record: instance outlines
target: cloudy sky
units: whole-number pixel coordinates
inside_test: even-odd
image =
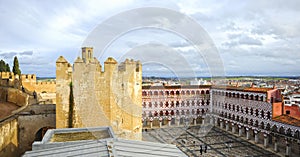
[[[3,59],[12,66],[12,57],[18,56],[22,73],[34,73],[41,77],[50,76],[55,76],[55,61],[61,54],[72,63],[80,53],[80,49],[88,36],[100,24],[113,16],[129,10],[144,7],[158,7],[172,9],[195,20],[207,33],[216,47],[226,75],[279,75],[300,76],[300,70],[300,17],[300,1],[296,0],[258,0],[240,1],[234,0],[226,1],[198,0],[156,1],[128,0],[118,1],[78,0],[74,1],[48,0],[38,1],[28,0],[24,1],[10,0],[0,0],[0,59]],[[126,56],[132,57],[139,56],[145,59],[144,64],[144,75],[171,75],[176,68],[178,72],[186,71],[182,64],[189,64],[189,68],[198,76],[211,76],[205,56],[199,55],[198,50],[187,40],[175,33],[158,29],[144,28],[127,32],[115,39],[106,49],[104,54],[96,56],[102,64],[107,56],[112,56],[121,61]],[[111,29],[118,29],[127,25],[125,18],[122,24],[111,25]],[[147,57],[152,57],[163,58],[156,62],[147,61]],[[147,15],[142,19],[136,19],[136,21],[147,20]],[[177,60],[181,57],[183,61]]]

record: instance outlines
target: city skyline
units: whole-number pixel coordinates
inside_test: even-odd
[[[108,2],[100,1],[57,1],[28,1],[24,2],[12,1],[0,1],[0,7],[2,23],[0,27],[0,59],[4,59],[12,67],[13,56],[18,56],[22,73],[33,73],[41,77],[55,77],[55,61],[60,55],[64,55],[68,61],[73,62],[80,53],[82,44],[87,36],[98,24],[112,16],[124,11],[142,7],[159,7],[171,9],[184,14],[196,20],[210,36],[218,50],[224,65],[225,75],[239,75],[288,76],[299,76],[300,71],[297,65],[300,59],[299,47],[300,33],[298,29],[300,25],[300,20],[294,17],[300,16],[299,1],[277,1],[273,2],[265,1],[233,1],[227,2],[209,1],[173,1],[169,2],[151,1],[138,1],[129,0]],[[162,30],[150,29],[144,29],[126,33],[107,48],[107,55],[112,56],[118,60],[127,52],[143,44],[151,44],[156,46],[158,53],[167,50],[159,45],[164,45],[186,57],[196,76],[210,76],[205,60],[201,56],[195,57],[195,49],[189,42],[177,35]],[[142,69],[146,76],[162,76],[172,72],[166,67],[148,64]],[[102,64],[107,56],[96,56]],[[140,55],[147,56],[153,51],[153,46],[150,52],[145,51]],[[166,56],[166,61],[173,56]]]

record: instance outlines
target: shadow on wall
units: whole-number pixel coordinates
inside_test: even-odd
[[[3,148],[0,152],[0,156],[3,157],[7,157],[5,156],[9,157],[12,157],[21,156],[21,152],[18,151],[18,147],[14,144],[11,142]]]

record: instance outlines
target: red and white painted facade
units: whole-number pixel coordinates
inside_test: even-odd
[[[183,124],[183,122],[186,118],[193,119],[195,124],[197,119],[202,116],[208,111],[210,102],[210,95],[209,91],[211,86],[203,85],[192,85],[190,86],[143,86],[142,94],[143,108],[143,118],[144,126],[152,127],[154,125],[166,125],[164,124],[172,125],[176,123],[176,125]]]
[[[233,87],[216,87],[208,85],[193,85],[191,86],[143,86],[142,94],[143,108],[143,127],[148,128],[165,126],[193,124],[195,125],[204,123],[204,118],[208,118],[211,124],[234,133],[238,133],[239,136],[246,136],[247,140],[252,138],[257,143],[263,139],[263,145],[266,147],[271,144],[275,145],[273,150],[278,151],[278,140],[284,138],[286,145],[286,155],[291,154],[291,142],[298,142],[300,148],[300,133],[299,135],[300,127],[274,120],[273,118],[283,115],[283,106],[281,94],[279,90],[271,88]]]

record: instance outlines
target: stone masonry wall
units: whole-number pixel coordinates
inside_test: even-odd
[[[14,88],[0,87],[0,97],[1,101],[3,101],[13,103],[19,106],[23,106],[27,105],[29,100],[29,96],[26,94],[17,89]]]
[[[55,93],[56,91],[56,82],[52,81],[37,81],[36,79],[36,75],[32,74],[22,74],[21,78],[23,87],[32,92],[35,91],[38,93],[46,92],[49,93]]]
[[[19,156],[18,151],[16,151],[18,148],[18,127],[17,120],[16,118],[12,118],[0,123],[0,151],[0,156]]]
[[[116,134],[123,138],[141,140],[142,122],[141,123],[142,115],[142,97],[141,93],[142,87],[142,69],[140,63],[132,60],[127,60],[119,65],[112,57],[108,58],[104,63],[104,72],[97,58],[86,58],[87,56],[84,56],[85,58],[77,58],[73,66],[72,77],[74,101],[73,116],[73,127],[111,126]],[[56,113],[57,128],[63,128],[68,126],[69,102],[69,92],[67,84],[71,81],[67,71],[66,65],[69,64],[66,60],[61,57],[56,62],[57,69],[56,72],[57,107]]]
[[[72,77],[72,68],[70,64],[61,56],[56,62],[56,128],[66,128],[68,125],[69,103],[70,85]]]

